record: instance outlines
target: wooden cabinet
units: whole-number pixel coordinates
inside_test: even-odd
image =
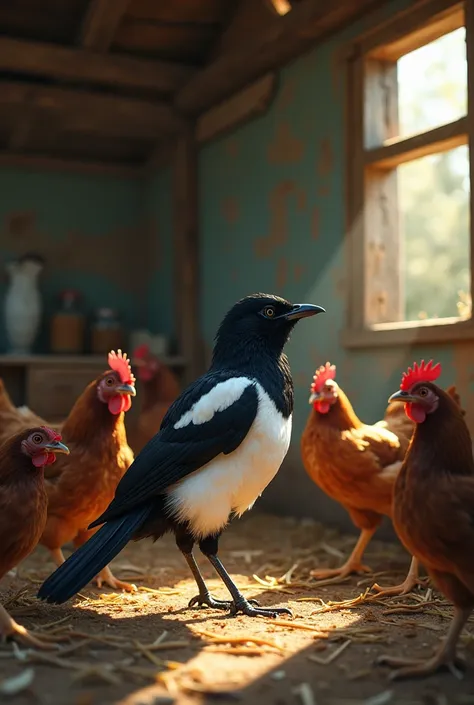
[[[69,365],[53,368],[47,365],[32,365],[28,367],[26,375],[26,393],[27,405],[39,415],[47,419],[65,418],[78,397],[89,383],[105,370],[104,362],[100,365],[85,365],[77,366]]]
[[[69,413],[73,405],[88,384],[107,369],[107,355],[42,355],[20,356],[0,355],[0,374],[15,406],[26,405],[35,413],[53,423],[62,421]],[[182,358],[176,357],[161,358],[169,365],[183,370],[184,364]],[[132,404],[133,415],[139,412],[139,404]],[[132,410],[128,416],[132,417]]]

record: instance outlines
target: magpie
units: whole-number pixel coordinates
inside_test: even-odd
[[[246,599],[229,576],[218,556],[218,540],[228,521],[250,509],[277,472],[288,450],[291,434],[294,393],[289,363],[283,349],[297,320],[326,311],[322,307],[310,304],[293,304],[278,296],[259,293],[241,299],[228,311],[218,329],[210,369],[186,389],[170,407],[162,422],[160,430],[139,453],[119,483],[113,500],[103,514],[88,527],[101,527],[90,539],[73,553],[40,587],[38,597],[52,603],[63,603],[78,592],[131,541],[149,537],[156,541],[168,531],[174,532],[177,546],[183,554],[195,579],[199,593],[188,603],[254,616],[275,616],[281,612],[292,613],[286,608],[261,608],[256,601]],[[231,601],[217,600],[210,594],[193,555],[193,548],[196,543],[215,569],[230,593]]]

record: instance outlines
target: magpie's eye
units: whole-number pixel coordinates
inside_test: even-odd
[[[39,444],[42,443],[43,439],[43,437],[39,434],[34,434],[32,437],[32,439],[35,444]]]
[[[265,317],[270,319],[274,317],[275,315],[275,311],[274,307],[270,306],[268,306],[263,309],[263,314]]]

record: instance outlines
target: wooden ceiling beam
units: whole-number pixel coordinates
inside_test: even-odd
[[[223,55],[200,72],[181,89],[176,96],[175,105],[182,112],[191,115],[197,115],[217,104],[266,72],[278,67],[314,46],[315,42],[373,8],[379,7],[381,0],[333,0],[329,3],[325,0],[306,0],[294,5],[286,15],[272,19],[265,31],[245,37],[238,49]]]
[[[85,82],[122,88],[144,89],[164,93],[174,93],[195,75],[196,71],[190,67],[169,62],[144,60],[121,56],[100,54],[77,48],[68,48],[57,45],[0,37],[0,70],[50,77],[73,82]]]
[[[24,110],[40,110],[57,118],[69,129],[89,131],[133,137],[145,140],[156,140],[164,135],[179,132],[185,123],[168,104],[133,99],[57,87],[6,81],[0,83],[0,105],[12,105]]]
[[[107,52],[112,43],[119,25],[130,3],[130,0],[89,0],[88,8],[82,24],[79,36],[79,45],[86,49],[99,52]]]

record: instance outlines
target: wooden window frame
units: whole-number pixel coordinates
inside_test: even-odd
[[[394,287],[395,297],[383,297],[383,289],[374,303],[381,306],[387,321],[398,317],[394,307],[401,305],[399,272],[383,264],[398,254],[398,208],[386,214],[396,197],[396,167],[411,160],[452,149],[464,144],[469,146],[469,163],[471,178],[474,173],[474,85],[474,9],[471,0],[420,0],[416,5],[396,15],[383,24],[359,36],[351,46],[347,62],[346,156],[347,160],[346,205],[347,209],[346,242],[349,288],[346,326],[342,333],[342,344],[349,348],[420,344],[474,339],[474,317],[464,320],[457,318],[435,320],[370,323],[373,298],[365,281],[383,279],[383,288]],[[376,114],[383,102],[377,99],[367,114],[375,119],[364,121],[364,108],[368,96],[379,90],[385,90],[396,77],[396,61],[402,56],[464,25],[466,29],[468,72],[468,87],[467,116],[450,123],[407,138],[396,137],[396,126],[392,119],[396,112],[395,91],[386,91],[383,120]],[[470,267],[471,289],[474,282],[474,195],[471,187],[470,208]],[[372,188],[377,188],[379,204],[367,196]],[[396,238],[390,238],[386,231],[397,228]],[[395,249],[386,253],[386,242]],[[372,71],[377,80],[370,85]],[[392,190],[388,200],[385,189]],[[472,120],[467,119],[472,109]]]

